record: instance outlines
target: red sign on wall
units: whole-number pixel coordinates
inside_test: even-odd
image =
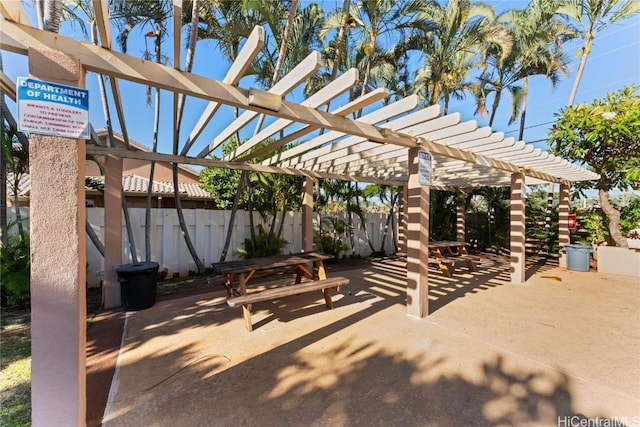
[[[576,214],[569,214],[568,217],[568,229],[571,230],[576,230],[577,228],[577,221]]]

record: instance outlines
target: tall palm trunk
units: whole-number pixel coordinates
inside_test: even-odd
[[[488,126],[493,126],[493,124],[495,117],[501,98],[501,91],[496,90],[498,91],[495,92],[494,100],[492,105],[492,109]]]
[[[570,94],[567,106],[572,106],[574,102],[581,79],[595,36],[593,29],[591,28],[586,36],[585,43],[579,65]]]
[[[523,78],[523,90],[522,99],[521,114],[519,134],[519,141],[522,141],[524,137],[524,133],[526,116],[526,108],[528,92],[528,77]]]
[[[382,237],[381,245],[379,250],[380,254],[385,254],[385,242],[388,234],[389,228],[393,226],[394,207],[397,199],[397,195],[392,195],[390,202],[391,206],[390,207]]]
[[[189,235],[187,227],[184,218],[184,214],[181,205],[181,201],[179,193],[178,164],[173,162],[172,167],[175,205],[179,223],[185,243],[194,262],[197,268],[198,274],[205,274],[205,268],[203,262],[199,257]],[[199,13],[199,0],[193,0],[192,21],[190,32],[189,43],[187,50],[187,57],[185,63],[185,72],[191,72],[195,50],[197,36]],[[181,120],[184,107],[184,95],[180,94],[178,98],[178,107],[176,113],[176,122],[174,132],[174,141],[173,154],[178,156],[178,145]]]
[[[114,147],[115,144],[109,106],[108,105],[106,90],[104,83],[103,76],[99,74],[98,81],[106,127],[108,132],[109,146]],[[124,193],[122,196],[122,208],[129,245],[129,250],[132,264],[137,262],[137,252],[135,244],[135,240],[132,228],[128,207]],[[97,29],[95,21],[94,19],[91,23],[91,40],[94,45],[97,45]],[[96,242],[92,242],[98,247],[99,247]]]
[[[336,40],[336,47],[334,55],[334,59],[331,77],[332,82],[336,78],[339,70],[341,60],[342,52],[342,44],[344,40],[346,31],[347,22],[349,18],[350,14],[349,10],[350,8],[350,0],[344,0],[342,8],[342,14],[340,27],[338,33]]]
[[[275,85],[280,80],[280,75],[284,62],[289,41],[291,28],[298,8],[299,0],[292,0],[287,17],[287,21],[283,33],[283,37],[280,46],[278,59],[275,66],[272,78],[271,85]],[[265,119],[265,115],[261,114],[255,129],[254,134],[255,135],[259,132]]]
[[[228,223],[228,227],[224,244],[223,249],[220,256],[220,262],[225,261],[229,248],[233,231],[233,227],[238,209],[241,197],[245,184],[248,180],[248,171],[242,171],[239,181],[238,188],[235,195],[230,216]]]
[[[156,161],[151,161],[150,166],[149,179],[146,198],[145,221],[145,259],[147,262],[151,261],[151,202],[154,178]],[[154,116],[152,151],[155,153],[157,152],[159,133],[160,103],[160,89],[156,88],[154,100],[155,105]],[[155,48],[156,62],[161,64],[161,39],[158,34],[155,41]],[[160,32],[160,27],[156,26],[156,32]]]

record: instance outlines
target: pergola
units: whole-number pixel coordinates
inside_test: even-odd
[[[32,288],[32,417],[34,425],[83,425],[85,421],[85,259],[84,160],[87,153],[107,156],[105,187],[105,303],[107,307],[119,306],[119,288],[114,268],[121,263],[121,193],[122,157],[304,176],[303,197],[303,249],[312,250],[312,180],[327,178],[401,186],[400,244],[407,257],[407,314],[418,317],[428,316],[428,232],[430,188],[456,190],[484,186],[511,186],[511,282],[525,282],[525,210],[523,184],[560,183],[560,244],[569,243],[568,223],[570,182],[597,179],[598,175],[551,154],[471,121],[462,122],[460,113],[443,115],[438,105],[419,109],[416,95],[383,105],[353,121],[346,116],[387,99],[390,93],[382,88],[325,112],[323,108],[347,92],[358,82],[357,70],[349,70],[300,104],[286,101],[285,97],[320,68],[320,54],[313,52],[269,90],[244,89],[236,85],[265,42],[264,29],[256,27],[222,81],[180,71],[181,1],[174,0],[173,67],[149,62],[113,50],[106,1],[93,0],[101,45],[94,45],[34,28],[19,1],[1,0],[0,49],[28,55],[30,75],[51,82],[83,87],[87,70],[108,76],[121,129],[127,141],[126,123],[118,81],[123,80],[157,87],[174,93],[174,114],[179,94],[209,101],[179,154],[143,152],[97,145],[80,140],[38,135],[30,135]],[[220,161],[205,157],[241,129],[261,115],[270,116],[265,127]],[[237,107],[243,112],[212,140],[203,142],[198,138],[222,105]],[[419,151],[429,151],[433,157],[432,186],[419,184]],[[15,99],[16,86],[4,73],[0,74],[1,90]],[[277,148],[278,154],[256,164],[253,160]],[[459,238],[464,238],[464,215],[458,215]]]

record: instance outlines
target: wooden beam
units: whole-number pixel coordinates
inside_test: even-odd
[[[16,101],[16,87],[14,82],[2,71],[0,71],[0,89],[6,94],[13,100]]]
[[[173,0],[173,68],[180,71],[181,65],[181,45],[182,23],[182,0]]]
[[[305,80],[317,71],[320,67],[321,56],[319,52],[313,51],[291,71],[276,83],[268,92],[281,95],[284,95],[292,90],[304,80]],[[242,115],[233,121],[233,123],[219,133],[198,155],[198,157],[204,157],[214,150],[235,133],[250,122],[254,118],[259,114],[255,111],[245,111]]]
[[[359,74],[357,69],[353,68],[341,75],[304,101],[300,105],[313,108],[317,108],[325,104],[354,86],[358,80]],[[239,146],[234,150],[223,158],[223,160],[230,161],[235,159],[240,155],[246,152],[271,136],[295,122],[295,121],[281,118],[277,120]]]
[[[386,98],[389,96],[389,90],[382,88],[378,88],[332,111],[332,114],[338,115],[344,117],[365,107],[373,103]],[[247,161],[284,146],[290,142],[294,141],[305,135],[318,129],[317,127],[311,126],[305,126],[291,134],[255,151],[236,160],[241,161]]]
[[[375,177],[349,175],[328,173],[263,165],[232,162],[226,162],[218,160],[196,157],[191,157],[143,151],[136,151],[127,149],[123,147],[105,147],[101,146],[87,145],[87,153],[97,155],[106,155],[110,154],[122,157],[141,160],[204,166],[209,167],[215,167],[229,169],[302,176],[306,176],[314,178],[325,178],[349,181],[365,182],[389,185],[402,185],[402,181],[379,179]]]
[[[447,145],[460,147],[460,144],[468,142],[476,142],[489,137],[494,133],[490,126],[479,128],[472,132],[466,133],[468,134],[459,135],[440,140],[437,142]]]
[[[33,27],[33,25],[30,20],[27,14],[22,6],[22,2],[14,0],[0,0],[0,14],[2,14],[3,18],[9,21],[28,26]]]
[[[109,12],[109,8],[107,0],[92,0],[93,9],[94,9],[96,25],[97,27],[101,45],[108,49],[112,49],[112,40],[110,31]]]
[[[291,159],[287,164],[295,164],[296,160],[292,159],[295,155],[300,155],[334,140],[346,136],[344,132],[333,131],[324,134],[277,155],[263,162],[263,164],[269,164],[280,163],[287,159]],[[418,103],[418,96],[412,95],[364,116],[357,120],[358,123],[362,123],[371,124],[386,120],[414,109]],[[352,144],[367,140],[367,138],[359,138],[354,136],[349,138]],[[423,115],[427,115],[426,111]]]
[[[365,153],[373,149],[378,151],[380,144],[369,141],[356,137],[350,137],[326,147],[308,153],[298,158],[298,162],[305,162],[313,159],[317,162],[324,162],[334,159],[341,159],[346,158],[354,152]],[[382,128],[388,128],[408,134],[413,134],[416,128],[424,129],[428,123],[430,129],[440,129],[441,127],[448,126],[457,119],[459,115],[447,119],[448,117],[439,117],[434,119],[439,113],[439,105],[437,109],[429,110],[431,107],[404,116],[386,123],[380,126]],[[399,148],[396,146],[390,146],[392,151]]]
[[[233,63],[222,81],[235,86],[243,76],[249,66],[263,46],[265,41],[265,31],[263,27],[257,26],[256,25]],[[181,152],[182,155],[186,155],[201,133],[220,107],[220,103],[212,101],[208,103],[206,107],[191,132]]]

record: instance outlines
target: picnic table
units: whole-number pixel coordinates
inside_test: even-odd
[[[459,241],[436,241],[428,243],[428,246],[430,254],[430,261],[436,263],[444,274],[449,277],[451,276],[451,271],[454,267],[456,262],[461,261],[465,261],[468,269],[473,272],[478,271],[473,263],[475,261],[480,261],[480,257],[468,254],[467,248],[470,244],[470,243]]]
[[[223,262],[212,263],[215,272],[226,277],[225,286],[227,290],[227,304],[231,307],[242,306],[245,325],[249,331],[253,331],[250,316],[251,304],[259,302],[321,289],[328,308],[333,308],[330,289],[337,289],[341,286],[348,284],[349,280],[343,277],[327,278],[323,261],[334,257],[320,252],[313,251],[277,256],[253,258]],[[256,275],[265,273],[278,277],[275,286],[258,291],[247,292],[247,283]],[[286,285],[280,273],[294,271],[296,275],[294,285]],[[311,280],[302,283],[303,277]]]

